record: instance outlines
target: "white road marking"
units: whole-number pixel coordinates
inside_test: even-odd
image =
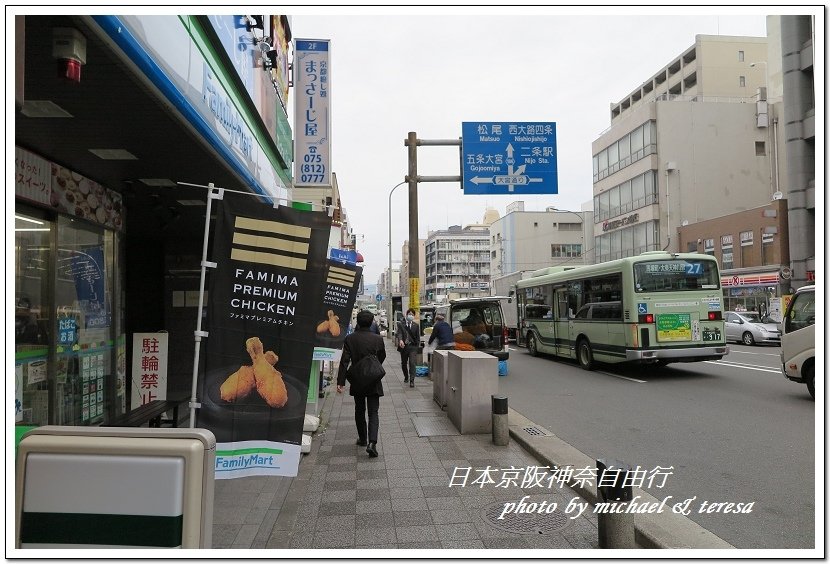
[[[781,370],[776,368],[764,367],[752,365],[738,363],[723,361],[703,361],[706,363],[724,366],[740,368],[778,374],[781,374]]]
[[[627,380],[638,383],[648,383],[645,381],[636,379],[628,377],[603,371],[596,371],[596,372],[610,376],[612,376],[618,378]]]
[[[729,354],[747,354],[763,356],[772,356],[781,358],[780,357],[780,352],[779,354],[767,353],[763,353],[747,351],[742,351],[731,349],[730,348]]]

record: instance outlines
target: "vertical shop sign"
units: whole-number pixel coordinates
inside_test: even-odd
[[[214,260],[218,266],[210,273],[204,374],[199,377],[198,390],[200,405],[196,425],[211,430],[217,439],[216,479],[224,479],[258,475],[296,476],[298,469],[317,319],[321,306],[326,269],[325,255],[331,220],[326,213],[296,210],[285,206],[274,208],[251,196],[226,193],[218,209],[214,239]]]
[[[133,340],[132,388],[131,405],[133,409],[157,399],[166,399],[167,383],[168,379],[167,372],[169,350],[167,333],[133,333]]]
[[[294,130],[295,134],[294,185],[304,187],[331,185],[331,170],[330,149],[331,135],[330,112],[330,44],[329,40],[299,40],[295,41],[295,119]]]
[[[343,263],[330,258],[327,265],[325,286],[322,303],[322,307],[317,317],[315,349],[314,350],[314,360],[339,361],[342,351],[343,342],[346,336],[362,273],[362,267]]]

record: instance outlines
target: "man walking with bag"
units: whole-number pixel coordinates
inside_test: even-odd
[[[355,399],[355,419],[358,435],[357,446],[367,446],[366,450],[370,457],[378,457],[376,445],[378,440],[379,420],[379,397],[384,395],[381,379],[385,373],[381,366],[386,356],[383,338],[369,330],[375,317],[368,311],[360,311],[356,318],[357,327],[355,332],[347,336],[344,340],[337,381],[337,393],[342,393],[348,376],[350,384],[349,392]],[[368,433],[367,431],[366,412],[368,408]]]
[[[410,387],[415,387],[414,383],[416,375],[416,356],[420,342],[420,331],[418,323],[415,320],[415,310],[411,308],[406,311],[406,319],[398,322],[397,327],[397,348],[401,355],[402,369],[404,377],[404,383],[409,382]]]

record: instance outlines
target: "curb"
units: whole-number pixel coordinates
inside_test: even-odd
[[[636,543],[642,548],[675,549],[735,549],[735,547],[685,516],[672,513],[634,514]],[[595,467],[596,461],[562,440],[553,433],[530,420],[508,406],[508,422],[510,436],[539,461],[548,466],[569,466],[576,468]],[[595,504],[598,499],[596,489],[576,484],[569,486],[591,504]],[[654,496],[639,488],[633,488],[633,494],[648,503],[660,502]],[[528,426],[543,431],[543,434],[532,435],[525,431]]]

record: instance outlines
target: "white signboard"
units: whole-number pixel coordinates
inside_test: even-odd
[[[331,165],[330,152],[331,138],[330,115],[330,40],[306,40],[296,39],[295,44],[294,83],[295,111],[294,133],[295,137],[294,186],[301,187],[331,186]]]
[[[775,322],[780,323],[783,321],[783,312],[782,299],[779,297],[774,297],[769,299],[769,310],[768,314]]]
[[[169,349],[167,333],[133,333],[132,386],[131,405],[133,409],[157,399],[166,399],[167,383],[167,370]]]
[[[15,147],[15,195],[46,205],[50,205],[51,187],[51,166],[48,161],[19,147]]]

